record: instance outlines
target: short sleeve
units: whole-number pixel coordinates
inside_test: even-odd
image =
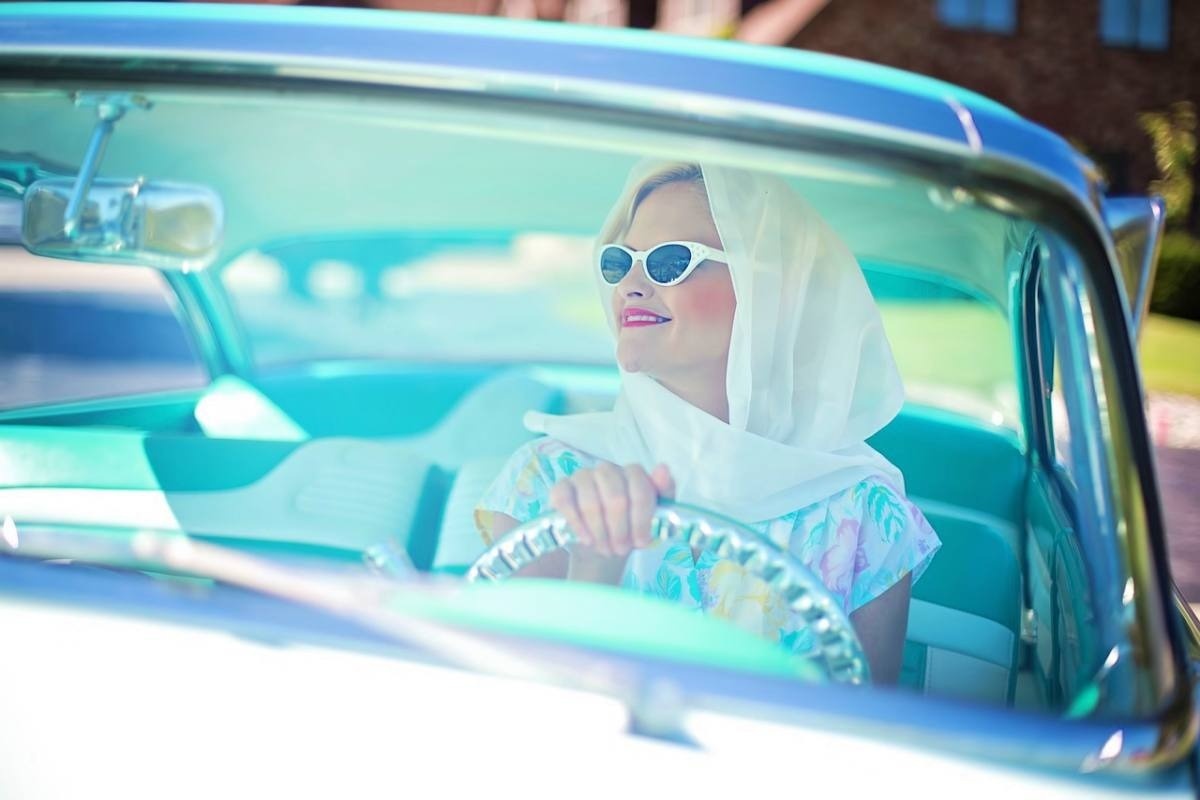
[[[867,479],[851,489],[851,497],[859,522],[853,573],[849,596],[848,611],[856,610],[878,597],[911,572],[913,584],[920,578],[940,546],[941,541],[919,509],[891,485],[881,479]]]
[[[522,523],[535,518],[549,510],[548,500],[550,489],[558,480],[573,473],[587,459],[556,440],[543,437],[529,442],[517,449],[504,465],[476,505],[474,516],[477,529],[486,544],[492,545],[490,533],[494,528],[492,514],[503,513]]]

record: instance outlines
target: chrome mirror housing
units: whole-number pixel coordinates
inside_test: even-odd
[[[21,243],[34,254],[72,260],[143,265],[170,271],[190,272],[203,269],[214,261],[222,241],[224,214],[220,197],[212,190],[203,186],[115,179],[93,180],[77,210],[72,206],[77,187],[74,178],[45,178],[32,183],[24,193],[21,220]]]
[[[1104,220],[1111,233],[1118,261],[1119,273],[1127,297],[1130,329],[1136,339],[1148,310],[1152,286],[1165,223],[1165,202],[1160,196],[1148,197],[1122,197],[1105,199],[1103,210]]]

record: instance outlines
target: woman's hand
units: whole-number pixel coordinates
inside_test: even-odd
[[[579,542],[573,551],[568,572],[568,578],[611,583],[618,583],[627,558],[632,549],[650,546],[650,523],[659,498],[673,498],[675,490],[673,478],[665,465],[660,464],[649,474],[637,463],[622,467],[602,461],[593,469],[582,469],[553,485],[549,497],[552,507],[563,516]]]

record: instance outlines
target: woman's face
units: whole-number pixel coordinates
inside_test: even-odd
[[[614,288],[612,299],[614,317],[618,324],[617,359],[625,371],[645,373],[666,383],[689,383],[699,379],[719,380],[724,385],[735,303],[734,293],[728,266],[711,260],[700,264],[683,282],[666,288],[649,281],[639,260]],[[698,184],[679,181],[662,185],[646,196],[638,207],[623,243],[634,250],[646,250],[667,241],[693,241],[722,250],[722,245],[703,190]],[[627,316],[642,311],[667,320],[650,324],[630,322]]]

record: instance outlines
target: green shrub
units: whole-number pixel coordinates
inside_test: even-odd
[[[1187,101],[1173,103],[1166,111],[1139,114],[1139,122],[1152,141],[1155,160],[1160,174],[1160,179],[1150,182],[1149,192],[1162,196],[1167,204],[1167,226],[1181,225],[1186,218],[1195,189],[1192,178],[1192,168],[1198,156],[1197,147],[1198,118],[1196,104]]]
[[[1162,244],[1151,300],[1151,310],[1158,313],[1200,321],[1200,240],[1182,231],[1172,231],[1165,234]]]

